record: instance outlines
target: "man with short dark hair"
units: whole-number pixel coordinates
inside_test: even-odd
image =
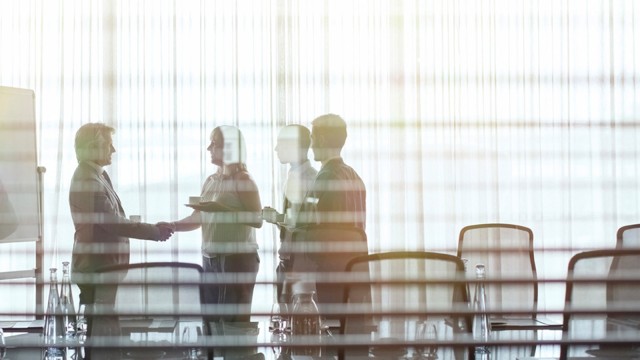
[[[308,219],[308,223],[352,225],[364,229],[366,224],[366,189],[362,180],[355,170],[346,164],[341,156],[341,152],[347,137],[347,127],[345,122],[340,116],[333,114],[325,114],[312,121],[311,146],[316,161],[320,161],[322,165],[311,191],[307,196],[306,202],[310,205],[312,219]]]
[[[365,235],[358,230],[364,232],[366,220],[366,189],[362,180],[355,170],[344,162],[341,153],[347,137],[347,127],[345,122],[340,116],[333,114],[325,114],[312,121],[311,146],[315,160],[322,163],[311,190],[307,193],[299,218],[293,244],[293,271],[304,273],[316,273],[317,298],[320,305],[342,302],[343,278],[326,281],[320,280],[329,274],[344,271],[346,264],[351,258],[369,253]]]

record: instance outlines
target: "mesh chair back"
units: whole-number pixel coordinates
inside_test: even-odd
[[[150,327],[160,329],[165,326],[168,330],[179,322],[193,321],[202,322],[201,302],[202,303],[200,288],[202,269],[199,265],[183,263],[163,263],[146,263],[114,266],[102,269],[96,276],[97,283],[95,297],[96,326],[100,325],[100,315],[108,315],[106,317],[118,322],[123,333],[141,330],[146,331]]]
[[[617,247],[620,248],[630,249],[633,248],[640,248],[640,224],[635,224],[622,227],[617,231]]]
[[[301,231],[295,232],[293,236],[291,249],[293,253],[293,268],[294,272],[310,273],[316,284],[318,302],[320,309],[326,308],[325,304],[341,304],[344,287],[343,271],[346,265],[352,258],[368,254],[367,234],[360,228],[352,226],[330,225],[311,225]]]
[[[640,310],[637,305],[640,301],[640,250],[599,250],[583,252],[573,256],[569,263],[566,293],[566,301],[563,328],[567,340],[571,343],[587,343],[579,345],[563,345],[561,349],[561,358],[590,355],[601,356],[640,356],[640,351],[630,351],[637,344],[640,337]],[[613,337],[617,337],[620,343],[616,344]]]
[[[485,264],[487,283],[486,287],[487,301],[487,307],[490,312],[500,312],[506,316],[528,318],[535,318],[536,314],[538,295],[538,287],[533,246],[533,232],[529,228],[517,225],[507,224],[480,224],[464,227],[461,231],[459,237],[457,256],[468,260],[467,278],[471,279],[475,278],[475,265],[480,264]]]
[[[394,337],[408,335],[410,339],[413,334],[406,334],[406,330],[414,321],[435,320],[446,320],[455,326],[451,329],[458,330],[458,325],[462,325],[466,329],[470,328],[469,323],[457,321],[459,312],[467,306],[468,298],[463,277],[463,264],[461,260],[451,255],[428,252],[389,252],[362,256],[352,259],[346,267],[348,279],[354,282],[345,288],[344,303],[354,309],[361,309],[363,314],[370,315],[369,320],[381,337]],[[349,332],[349,318],[342,321],[345,325],[343,331]],[[370,303],[366,302],[369,295]]]

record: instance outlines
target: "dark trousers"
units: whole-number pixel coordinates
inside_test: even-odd
[[[281,303],[290,303],[292,294],[291,293],[291,284],[287,284],[288,288],[285,288],[285,282],[287,273],[291,272],[291,261],[287,259],[281,259],[276,269],[276,279],[277,301]]]
[[[88,341],[93,336],[121,336],[120,326],[117,314],[113,313],[113,309],[109,310],[106,306],[115,304],[115,297],[117,293],[117,286],[113,285],[102,285],[97,291],[94,285],[77,284],[80,290],[79,299],[79,306],[84,305],[84,314],[80,314],[86,319],[86,336]],[[77,349],[79,355],[77,357],[78,360],[90,360],[117,359],[121,358],[121,349],[115,348],[94,348],[86,347]],[[94,314],[94,306],[98,306],[103,311],[108,311],[108,314]],[[99,299],[96,299],[96,293],[100,293]]]
[[[225,305],[225,313],[211,314],[206,315],[208,321],[250,322],[252,299],[260,261],[257,251],[253,253],[219,255],[211,258],[203,256],[203,269],[208,283],[203,286],[203,299],[205,304],[214,304]]]

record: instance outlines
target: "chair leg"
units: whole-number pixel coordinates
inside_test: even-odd
[[[535,344],[531,346],[531,350],[530,355],[531,357],[535,357],[536,350],[537,346]],[[537,341],[538,337],[538,331],[534,329],[534,337]]]

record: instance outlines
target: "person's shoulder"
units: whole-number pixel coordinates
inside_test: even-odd
[[[342,161],[336,162],[336,167],[349,171],[357,175],[357,171],[351,166],[344,162],[344,160],[340,159]]]
[[[314,177],[318,174],[318,170],[314,167],[312,165],[308,164],[309,165],[305,167],[303,172],[303,176],[308,177]]]
[[[345,163],[342,159],[337,159],[329,163],[318,174],[318,178],[320,178],[322,172],[322,177],[326,179],[338,179],[342,180],[351,179],[361,179],[359,175],[355,169],[349,165]]]
[[[241,170],[240,170],[234,173],[232,176],[233,179],[239,181],[253,181],[253,179],[250,173],[245,169]]]
[[[319,171],[318,175],[322,174],[326,176],[325,174],[333,174],[337,176],[346,170],[352,171],[352,168],[346,164],[342,158],[335,158],[328,161]]]
[[[335,179],[339,177],[339,172],[337,172],[335,168],[325,167],[324,167],[318,171],[316,177],[316,181],[328,180]]]
[[[87,180],[93,178],[97,179],[97,174],[96,170],[86,163],[80,162],[77,166],[74,172],[72,180]]]
[[[71,195],[86,196],[86,192],[97,192],[102,190],[103,186],[95,169],[88,165],[87,164],[79,163],[73,174],[70,184],[70,191]]]

